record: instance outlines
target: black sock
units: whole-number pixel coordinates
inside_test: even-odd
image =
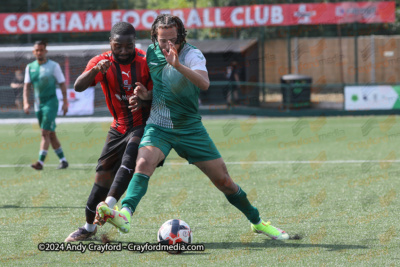
[[[135,171],[137,154],[139,145],[134,142],[130,142],[127,146],[123,156],[121,165],[117,172],[109,192],[107,196],[112,196],[118,201],[125,192],[126,191]]]
[[[105,200],[109,189],[101,186],[95,183],[89,196],[87,203],[86,210],[85,208],[86,219],[87,223],[92,224],[95,218],[96,208],[98,204],[100,202]]]

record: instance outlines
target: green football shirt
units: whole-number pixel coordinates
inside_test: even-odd
[[[199,96],[200,89],[191,82],[171,65],[167,63],[165,58],[157,43],[149,46],[147,53],[147,63],[150,70],[150,74],[153,81],[153,98],[150,116],[146,125],[156,125],[170,130],[174,132],[187,133],[202,127],[201,117],[198,112]],[[206,60],[200,50],[186,42],[179,53],[179,59],[180,63],[193,70],[202,70],[207,71],[205,64]]]

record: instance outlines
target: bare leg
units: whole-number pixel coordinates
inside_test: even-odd
[[[55,132],[50,132],[50,141],[51,145],[54,150],[58,149],[61,145],[57,137]]]
[[[41,129],[41,133],[42,137],[41,139],[40,150],[45,150],[47,151],[49,147],[50,143],[50,134],[51,132],[47,130]]]
[[[225,164],[222,158],[213,160],[193,163],[205,174],[206,174],[216,187],[222,192],[226,195],[234,194],[238,191],[238,187],[230,177]]]
[[[136,165],[135,173],[139,173],[144,174],[150,177],[153,173],[157,166],[161,161],[165,159],[165,155],[163,153],[159,148],[151,146],[147,146],[145,147],[141,147],[139,150]]]
[[[218,159],[193,163],[204,172],[218,189],[225,194],[226,197],[229,202],[243,213],[252,224],[256,224],[260,222],[260,218],[258,210],[253,206],[250,203],[245,192],[236,184],[234,182],[229,175],[225,164],[222,158]]]

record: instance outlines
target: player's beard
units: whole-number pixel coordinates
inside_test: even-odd
[[[47,62],[46,61],[46,57],[44,56],[40,57],[37,57],[37,61],[42,64],[43,63]]]
[[[115,55],[113,51],[112,53],[114,58],[119,64],[126,65],[131,63],[135,57],[135,54],[134,53],[129,56],[128,58],[123,60],[118,57],[120,56]]]

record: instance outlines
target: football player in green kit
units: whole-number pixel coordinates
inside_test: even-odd
[[[178,17],[167,14],[161,14],[154,21],[151,32],[153,44],[147,49],[147,61],[153,83],[153,93],[149,92],[143,87],[136,89],[136,95],[143,100],[152,98],[152,104],[150,116],[147,121],[145,131],[140,144],[135,173],[128,187],[126,197],[122,200],[122,211],[115,211],[105,205],[97,207],[100,216],[115,226],[122,232],[129,233],[131,217],[141,199],[145,194],[147,190],[149,179],[158,165],[164,161],[173,147],[180,157],[181,156],[200,169],[226,197],[228,201],[243,213],[250,222],[253,232],[264,234],[274,239],[281,240],[289,239],[289,235],[284,231],[271,225],[270,222],[265,222],[260,218],[258,210],[250,204],[246,194],[229,176],[225,163],[202,123],[198,110],[198,99],[200,90],[207,90],[210,84],[206,67],[206,61],[201,51],[185,41],[186,32],[183,23]]]
[[[59,103],[56,93],[56,85],[59,84],[63,95],[63,104],[62,108],[64,116],[68,112],[67,89],[65,83],[65,79],[59,64],[56,62],[46,58],[47,51],[45,42],[41,41],[37,41],[34,45],[33,53],[36,58],[35,61],[27,65],[25,72],[23,96],[24,112],[28,114],[30,109],[28,89],[33,85],[34,91],[34,105],[36,116],[38,119],[41,130],[41,141],[38,161],[30,166],[37,170],[42,170],[50,143],[61,162],[57,169],[64,169],[68,167],[68,163],[65,157],[59,141],[56,135],[55,130],[56,126],[55,119],[57,115]]]

